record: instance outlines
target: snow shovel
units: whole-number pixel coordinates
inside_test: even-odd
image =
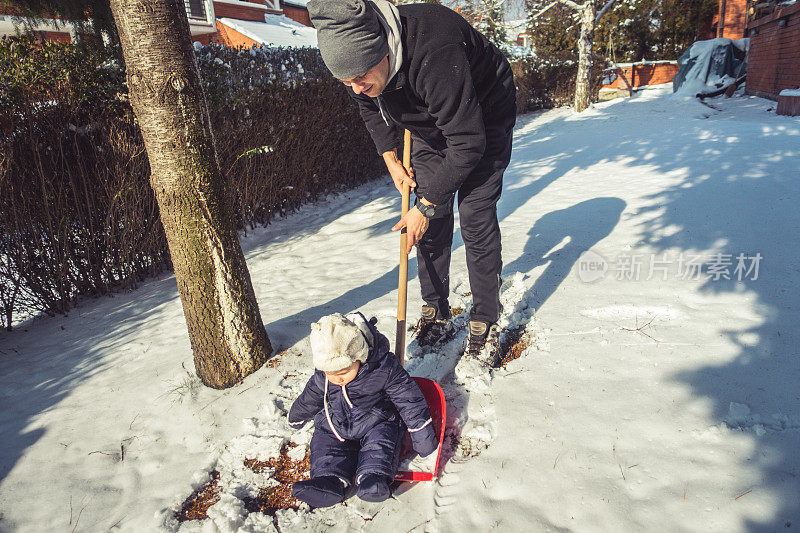
[[[395,481],[431,481],[438,472],[440,455],[443,442],[446,416],[446,405],[444,393],[440,386],[432,380],[426,378],[414,377],[415,381],[421,390],[429,406],[433,425],[437,434],[439,443],[435,455],[435,465],[432,472],[408,471],[399,471],[395,477]],[[397,322],[395,352],[401,364],[404,365],[406,332],[407,289],[408,273],[407,231],[405,227],[401,231],[401,253],[399,269],[399,280]],[[405,129],[403,155],[403,165],[408,172],[411,168],[410,159],[411,132]],[[402,215],[406,214],[409,209],[410,190],[409,185],[404,183],[402,187]],[[405,458],[413,452],[410,436],[407,432],[404,437],[400,458]]]

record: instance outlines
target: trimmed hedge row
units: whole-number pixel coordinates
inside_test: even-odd
[[[67,313],[80,296],[97,296],[118,290],[131,290],[142,280],[171,267],[166,242],[149,180],[149,165],[140,133],[128,100],[124,69],[118,52],[95,45],[39,44],[29,37],[0,40],[0,323],[9,329],[13,321],[38,313]],[[361,184],[386,172],[355,108],[340,83],[330,76],[317,50],[270,48],[236,49],[196,45],[195,51],[212,121],[220,165],[229,182],[239,228],[268,224],[270,219],[326,194]],[[514,61],[520,113],[570,103],[574,82],[574,65],[548,65],[532,57]]]
[[[97,296],[121,289],[132,289],[143,279],[170,267],[169,256],[149,178],[149,164],[136,120],[129,105],[123,65],[113,51],[97,47],[59,44],[39,45],[26,37],[0,41],[0,300],[2,323],[8,327],[15,320],[37,312],[66,313],[81,295]],[[334,191],[348,188],[381,175],[381,162],[355,108],[338,82],[329,76],[316,50],[266,48],[240,51],[211,45],[195,50],[214,128],[219,161],[231,188],[239,227],[267,224],[273,215],[289,212],[303,203]]]
[[[572,105],[574,99],[577,64],[573,61],[550,61],[533,56],[513,60],[511,63],[517,89],[517,105],[518,113],[523,113],[539,110]],[[605,67],[605,60],[597,56],[592,67],[591,92],[595,100],[602,85],[602,72]]]

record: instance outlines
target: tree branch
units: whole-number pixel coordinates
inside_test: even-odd
[[[536,19],[542,15],[547,11],[560,2],[558,1],[560,0],[555,0],[549,4],[545,7],[529,18],[529,21],[532,21]]]
[[[573,9],[578,11],[582,11],[586,6],[584,3],[584,5],[580,5],[576,3],[571,0],[557,0],[561,3]],[[592,0],[587,0],[590,1]]]
[[[595,25],[599,23],[599,22],[602,18],[610,9],[615,2],[615,0],[608,0],[608,1],[603,7],[597,15],[595,19]]]

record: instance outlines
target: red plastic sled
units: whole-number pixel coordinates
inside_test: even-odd
[[[423,481],[431,481],[438,472],[440,456],[444,437],[444,433],[446,418],[446,403],[443,391],[437,383],[429,379],[425,378],[416,377],[414,378],[421,390],[429,406],[434,427],[438,438],[439,444],[435,452],[436,456],[435,465],[433,472],[399,471],[395,480],[412,482]],[[404,458],[411,453],[413,453],[408,433],[406,433],[401,451],[401,458]]]

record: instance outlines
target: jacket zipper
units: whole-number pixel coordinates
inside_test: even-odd
[[[327,400],[328,384],[328,380],[326,376],[324,391],[324,396],[323,401],[324,405],[324,409],[327,421],[334,435],[340,442],[344,442],[344,440],[339,434],[336,430],[333,424],[329,411]]]
[[[388,110],[385,110],[382,97],[378,95],[375,99],[378,105],[380,113],[383,119],[387,126],[391,126],[388,121],[387,116],[389,116]],[[422,135],[417,131],[412,131],[412,133],[416,135],[430,145],[432,144],[428,138]],[[402,89],[402,87],[399,87],[392,90],[392,91],[396,91]]]
[[[383,119],[387,126],[389,126],[389,122],[388,121],[385,112],[384,114],[384,110],[381,97],[380,96],[376,97],[380,113]]]

